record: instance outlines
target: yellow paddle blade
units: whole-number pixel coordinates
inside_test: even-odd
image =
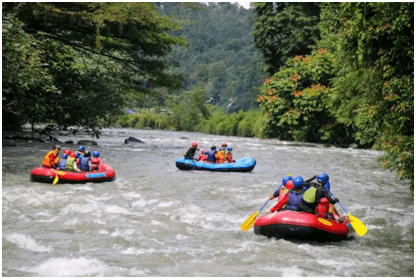
[[[356,217],[348,213],[348,216],[352,226],[359,236],[362,236],[366,234],[367,233],[367,229],[365,225]]]
[[[252,227],[256,220],[256,218],[260,211],[258,211],[253,214],[241,225],[241,229],[244,231],[248,231]]]
[[[56,185],[57,184],[59,179],[58,174],[56,174],[56,176],[53,182],[53,185]]]

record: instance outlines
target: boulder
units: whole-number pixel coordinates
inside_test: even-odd
[[[127,144],[128,144],[129,142],[140,143],[146,144],[144,142],[139,139],[138,139],[134,137],[130,137],[126,139],[125,139],[124,143]]]
[[[77,145],[83,145],[96,146],[98,145],[96,141],[90,140],[79,140],[77,143]]]

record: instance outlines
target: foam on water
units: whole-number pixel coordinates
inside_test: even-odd
[[[21,234],[17,233],[13,233],[5,236],[5,239],[10,242],[14,244],[20,248],[29,250],[35,252],[52,252],[53,248],[49,246],[48,247],[41,245],[33,239],[31,237]]]
[[[53,258],[33,267],[26,267],[20,268],[24,271],[35,273],[37,276],[48,277],[74,277],[85,276],[89,277],[94,276],[118,276],[122,275],[129,276],[147,276],[148,271],[144,270],[130,269],[126,269],[107,265],[101,261],[94,258],[90,259],[83,257],[78,258]]]

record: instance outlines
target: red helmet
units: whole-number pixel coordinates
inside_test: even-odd
[[[221,147],[227,146],[227,145],[224,141],[221,145]]]
[[[197,147],[198,145],[199,144],[195,141],[193,142],[192,143],[192,147]]]
[[[200,153],[201,152],[202,155],[205,151],[204,149],[201,149]]]
[[[76,155],[73,151],[70,155],[70,157],[76,158]]]
[[[291,180],[287,182],[285,186],[287,190],[288,189],[289,190],[294,188],[293,181],[294,180]]]
[[[68,156],[72,153],[71,150],[67,149],[64,151],[64,154],[67,154]]]

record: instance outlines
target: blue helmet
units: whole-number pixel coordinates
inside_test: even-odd
[[[100,156],[100,152],[95,150],[95,152],[94,150],[92,154],[93,156],[94,157],[99,157]]]
[[[219,150],[222,151],[220,150],[224,150],[224,148],[222,146]]]
[[[84,152],[85,148],[84,146],[79,146],[78,149],[79,151]]]
[[[303,184],[304,183],[304,179],[300,176],[296,176],[293,180],[294,189],[295,188],[300,188]]]
[[[76,158],[80,158],[81,154],[78,152],[76,152]]]
[[[285,176],[284,176],[282,180],[282,184],[283,186],[286,185],[287,182],[293,179],[292,178],[292,177],[287,175]]]
[[[320,173],[317,178],[317,181],[323,185],[325,185],[328,181],[329,183],[329,178],[328,174],[324,173]]]
[[[68,154],[63,154],[62,157],[63,159],[67,159],[68,158]]]
[[[229,151],[233,150],[233,148],[234,147],[230,146],[228,147],[227,148],[228,152]]]

